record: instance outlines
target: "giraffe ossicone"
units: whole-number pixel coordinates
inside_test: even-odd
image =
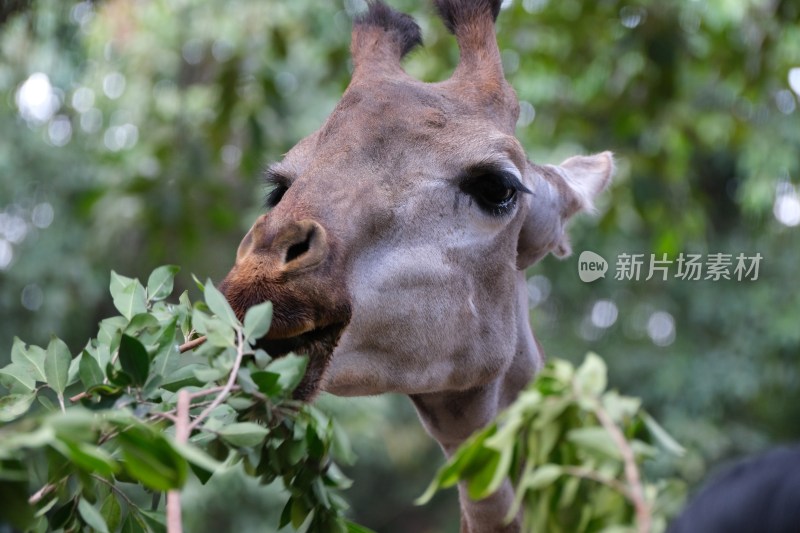
[[[352,80],[339,103],[320,129],[303,139],[267,172],[274,189],[268,199],[269,211],[257,219],[239,247],[235,264],[220,286],[240,317],[251,306],[270,299],[274,306],[273,326],[261,345],[273,356],[293,351],[309,355],[309,368],[295,395],[307,401],[320,391],[349,396],[395,392],[409,395],[428,431],[449,455],[473,432],[485,425],[518,394],[541,366],[544,358],[529,326],[525,269],[550,252],[560,256],[570,253],[565,224],[576,212],[592,209],[592,200],[608,183],[614,170],[611,153],[573,157],[557,166],[530,163],[514,134],[519,108],[516,95],[504,77],[494,30],[501,0],[434,0],[438,12],[457,40],[462,58],[450,79],[430,84],[412,78],[402,68],[400,59],[421,42],[419,29],[413,19],[375,0],[354,22],[351,47],[354,64]],[[461,492],[462,532],[517,531],[520,523],[502,524],[513,495],[509,481],[497,493],[477,503]]]

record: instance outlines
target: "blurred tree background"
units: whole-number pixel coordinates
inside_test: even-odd
[[[600,200],[598,217],[580,219],[572,228],[574,255],[563,262],[550,257],[530,270],[531,321],[547,354],[579,361],[590,348],[607,358],[612,384],[627,394],[642,396],[646,405],[690,451],[679,468],[688,481],[697,482],[725,459],[800,438],[800,291],[796,291],[800,260],[800,110],[800,4],[792,0],[599,0],[506,0],[498,33],[505,70],[522,103],[517,133],[535,163],[556,163],[573,154],[612,149],[619,167],[611,189]],[[0,365],[6,363],[14,335],[41,345],[55,332],[76,352],[112,308],[106,291],[110,269],[138,277],[167,262],[218,281],[228,271],[239,241],[261,209],[263,168],[320,125],[347,86],[351,67],[348,50],[351,18],[365,7],[364,1],[258,0],[2,0],[0,20]],[[423,433],[406,399],[395,397],[344,400],[324,396],[320,403],[348,426],[359,457],[349,494],[355,519],[380,531],[457,532],[455,490],[422,509],[412,506],[442,460],[440,453]],[[758,280],[687,281],[673,278],[645,280],[649,254],[714,253],[762,255]],[[425,0],[391,0],[392,5],[417,17],[426,45],[405,61],[408,72],[428,82],[447,78],[458,58],[457,48]],[[611,263],[605,279],[583,284],[577,276],[578,254],[591,249]],[[640,280],[614,280],[615,260],[620,253],[646,254]]]

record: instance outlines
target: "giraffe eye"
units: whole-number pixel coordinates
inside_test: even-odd
[[[464,192],[474,199],[480,208],[489,214],[495,216],[500,216],[510,213],[515,206],[518,192],[529,192],[527,188],[519,181],[517,177],[506,173],[481,173],[470,176],[463,181],[461,187]]]
[[[267,195],[265,202],[265,208],[274,208],[281,200],[288,189],[288,187],[282,184],[275,184],[271,191]]]
[[[489,179],[476,184],[470,193],[482,204],[489,206],[501,206],[513,200],[517,191],[498,180]]]

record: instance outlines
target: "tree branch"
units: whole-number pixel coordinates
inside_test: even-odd
[[[177,412],[175,418],[175,438],[178,443],[186,443],[191,432],[189,424],[189,419],[190,397],[188,392],[184,390],[178,391],[177,406]],[[167,492],[167,527],[168,533],[182,533],[182,522],[180,496],[180,490],[174,489]]]
[[[38,504],[42,500],[44,496],[56,489],[58,484],[54,483],[48,483],[41,487],[39,490],[29,497],[28,503],[32,505]]]
[[[227,382],[219,394],[210,405],[196,417],[189,426],[189,432],[195,429],[217,406],[221,404],[233,388],[243,359],[245,343],[241,329],[237,329],[237,354]]]
[[[206,336],[202,336],[197,338],[190,340],[179,346],[179,352],[184,353],[191,350],[203,344],[206,340]]]
[[[622,456],[625,475],[628,484],[627,497],[632,503],[635,509],[638,533],[650,533],[652,517],[650,507],[645,498],[638,469],[632,449],[621,431],[598,400],[594,408],[595,415],[614,441]]]

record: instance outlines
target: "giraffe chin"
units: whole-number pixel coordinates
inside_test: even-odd
[[[293,392],[293,398],[300,401],[309,402],[313,400],[320,390],[322,383],[322,379],[330,363],[332,354],[346,326],[346,323],[336,323],[322,326],[293,337],[274,339],[264,338],[258,341],[256,346],[266,351],[271,357],[276,358],[292,353],[308,356],[308,365],[304,376],[299,384]]]

